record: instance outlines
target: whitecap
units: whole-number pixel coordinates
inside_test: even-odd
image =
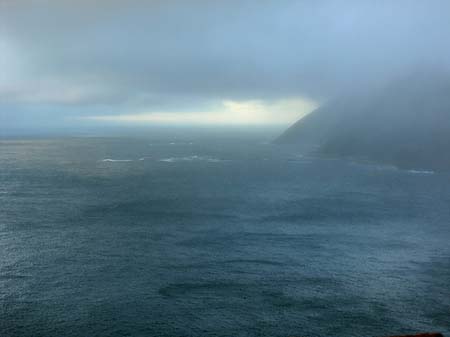
[[[193,145],[193,142],[180,142],[182,141],[178,142],[177,141],[173,142],[170,142],[169,145]]]
[[[187,162],[196,161],[204,161],[214,163],[223,162],[224,160],[212,157],[204,156],[193,155],[191,156],[179,157],[175,157],[165,158],[158,160],[161,162],[171,162],[169,163],[178,162],[184,162],[189,161]]]
[[[126,159],[113,159],[107,158],[100,161],[103,162],[131,162],[134,160]]]
[[[393,165],[389,165],[385,164],[387,165],[374,165],[375,169],[379,170],[380,171],[397,171],[399,170],[398,167],[397,167]]]
[[[174,162],[178,159],[176,158],[163,158],[165,159],[161,159],[158,161],[163,162]]]
[[[406,172],[413,174],[426,174],[428,175],[433,174],[436,172],[429,170],[409,170]]]

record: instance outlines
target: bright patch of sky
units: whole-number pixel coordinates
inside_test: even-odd
[[[194,112],[178,112],[174,111],[166,112],[146,112],[135,114],[105,115],[85,117],[86,119],[113,123],[127,123],[140,124],[145,123],[168,124],[215,125],[263,125],[286,124],[293,123],[298,119],[303,117],[317,107],[317,103],[311,100],[296,98],[298,99],[289,99],[272,102],[267,102],[259,100],[245,101],[234,101],[230,100],[222,101],[220,105],[208,111]]]

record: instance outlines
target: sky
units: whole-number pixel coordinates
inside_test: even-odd
[[[390,79],[418,68],[429,67],[450,68],[450,0],[366,0],[271,0],[160,0],[96,0],[0,0],[0,130],[60,128],[64,127],[111,124],[118,125],[288,125],[334,97],[375,85],[381,85]]]

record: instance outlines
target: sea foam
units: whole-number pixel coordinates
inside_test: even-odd
[[[103,162],[131,162],[134,160],[128,159],[113,159],[107,158],[100,161]]]
[[[171,163],[176,162],[183,162],[202,161],[214,163],[223,162],[224,160],[212,157],[204,156],[193,155],[191,156],[179,157],[175,157],[165,158],[158,160],[161,162],[167,162]]]
[[[406,172],[413,174],[426,174],[428,175],[433,174],[436,172],[429,170],[409,170]]]

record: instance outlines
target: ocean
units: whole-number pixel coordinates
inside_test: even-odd
[[[326,336],[365,337],[435,331],[450,335],[450,174],[398,169],[393,167],[309,156],[295,148],[273,145],[264,134],[249,137],[223,136],[147,137],[143,136],[6,139],[0,140],[0,336],[50,337],[55,336]]]

